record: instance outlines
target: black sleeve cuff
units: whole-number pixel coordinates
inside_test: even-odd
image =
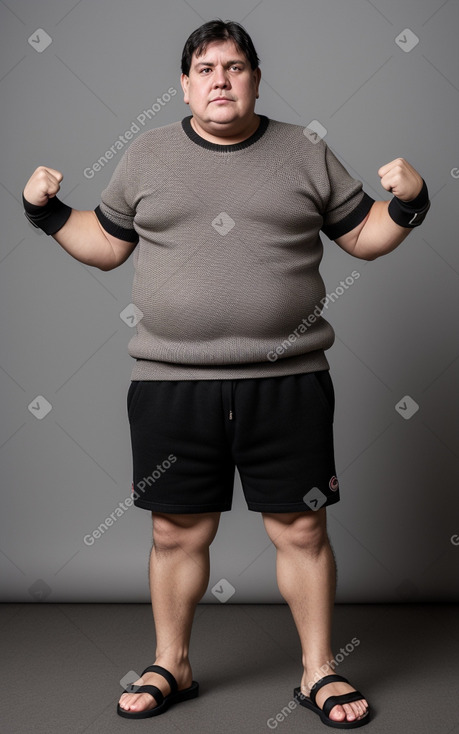
[[[415,199],[409,201],[399,200],[400,203],[406,207],[413,210],[420,210],[424,208],[429,202],[429,195],[426,183],[423,178],[423,185],[420,192]]]
[[[48,202],[44,205],[38,206],[40,205],[34,205],[25,199],[23,192],[22,194],[22,198],[24,210],[28,213],[32,215],[39,214],[43,211],[45,206],[47,206],[49,211],[52,205],[54,197],[48,200]]]
[[[102,213],[99,204],[94,211],[103,229],[111,235],[122,240],[133,243],[137,243],[139,239],[137,232],[133,229],[124,228],[114,223]]]
[[[424,220],[430,208],[430,203],[429,196],[426,184],[423,178],[423,186],[420,192],[416,198],[410,201],[404,201],[395,196],[390,200],[388,208],[388,213],[395,223],[403,227],[411,229],[420,225]]]
[[[45,205],[40,206],[34,205],[27,201],[22,192],[22,198],[24,209],[24,213],[29,222],[35,227],[40,229],[49,235],[53,235],[62,228],[69,218],[72,212],[72,208],[64,203],[56,196],[50,197]]]
[[[328,226],[322,227],[322,230],[329,239],[334,240],[355,228],[368,214],[375,200],[365,192],[364,193],[363,197],[355,209],[347,215],[339,222]]]

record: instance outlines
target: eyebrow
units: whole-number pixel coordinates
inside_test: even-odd
[[[234,59],[236,60],[231,60],[227,62],[227,65],[231,65],[236,63],[238,64],[245,65],[244,61],[240,59]],[[207,66],[211,67],[215,66],[212,62],[208,62],[202,61],[197,63],[196,62],[196,66],[200,66],[202,65],[207,67]]]

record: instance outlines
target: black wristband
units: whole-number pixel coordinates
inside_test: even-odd
[[[388,212],[391,218],[400,226],[408,228],[413,228],[420,225],[423,221],[430,207],[429,195],[425,181],[423,180],[423,185],[419,194],[411,201],[404,201],[394,196],[389,203]]]
[[[34,226],[43,230],[46,234],[51,235],[56,233],[66,223],[73,209],[61,201],[56,196],[49,198],[47,203],[42,206],[33,205],[25,199],[24,194],[22,194],[24,213],[29,222]]]

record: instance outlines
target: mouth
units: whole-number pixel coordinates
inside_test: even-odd
[[[219,97],[214,99],[210,101],[213,102],[227,102],[234,101],[228,98],[223,97]]]

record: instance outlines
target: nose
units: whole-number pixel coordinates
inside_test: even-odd
[[[226,71],[223,66],[215,66],[214,87],[217,88],[228,88],[230,85],[228,76]]]

